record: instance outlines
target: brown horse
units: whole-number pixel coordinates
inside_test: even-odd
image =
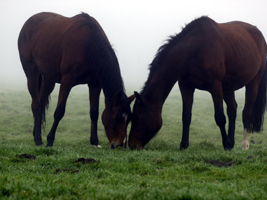
[[[117,58],[102,28],[94,18],[84,13],[68,18],[52,13],[39,13],[29,18],[23,26],[18,39],[18,46],[20,58],[23,68],[27,78],[29,92],[32,98],[32,110],[34,118],[34,125],[33,134],[36,145],[42,145],[41,126],[45,119],[45,110],[49,103],[49,95],[53,90],[56,83],[61,83],[60,88],[57,107],[54,113],[54,123],[47,137],[47,146],[53,146],[57,126],[64,115],[67,99],[72,87],[81,84],[88,84],[89,90],[90,106],[91,128],[91,134],[90,141],[92,145],[99,145],[97,133],[97,125],[99,106],[99,96],[102,88],[105,96],[105,109],[102,115],[102,121],[112,149],[118,145],[126,147],[127,134],[126,131],[130,118],[131,113],[128,99],[124,92],[124,87]]]
[[[140,94],[135,92],[136,100],[133,110],[132,125],[129,137],[129,146],[133,149],[137,148],[142,149],[159,130],[162,125],[161,113],[164,102],[176,81],[178,81],[182,97],[183,105],[182,122],[183,120],[183,131],[180,149],[186,149],[189,145],[189,128],[191,121],[191,113],[193,101],[193,95],[196,88],[210,92],[214,103],[215,115],[215,120],[220,129],[224,148],[230,150],[234,147],[235,141],[234,136],[237,105],[235,98],[234,91],[246,86],[245,103],[243,114],[244,138],[241,146],[244,150],[249,148],[248,137],[248,131],[261,131],[263,122],[263,118],[266,108],[266,87],[267,83],[266,54],[267,49],[265,40],[262,34],[256,27],[246,23],[240,22],[232,22],[219,24],[207,17],[202,17],[193,21],[189,24],[178,34],[170,38],[167,43],[160,47],[150,67],[150,73],[143,89]],[[228,136],[225,129],[226,120],[223,107],[223,100],[226,102],[229,121]]]

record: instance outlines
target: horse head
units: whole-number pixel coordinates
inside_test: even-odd
[[[148,142],[153,138],[160,129],[162,125],[161,110],[161,106],[151,104],[147,102],[145,98],[140,95],[139,93],[135,92],[136,101],[135,102],[133,110],[132,119],[132,124],[129,136],[129,140],[128,144],[131,149],[143,149]]]
[[[122,92],[117,95],[117,96],[115,100],[110,106],[106,106],[106,107],[102,114],[102,122],[104,126],[106,134],[108,138],[110,144],[110,148],[113,149],[118,146],[120,146],[126,148],[127,140],[127,127],[131,119],[131,113],[130,104],[134,98],[133,96],[127,98],[127,96]]]

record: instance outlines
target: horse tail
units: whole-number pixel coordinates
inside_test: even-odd
[[[43,100],[40,97],[41,111],[41,124],[43,128],[45,128],[46,120],[46,111],[49,107],[50,95],[46,97],[48,98]],[[38,94],[40,95],[41,90],[42,86],[43,79],[41,74],[40,73],[38,80]]]
[[[266,63],[263,76],[258,87],[258,94],[255,103],[254,103],[251,121],[250,130],[252,132],[258,132],[262,131],[262,127],[264,120],[264,115],[267,108],[267,61]]]

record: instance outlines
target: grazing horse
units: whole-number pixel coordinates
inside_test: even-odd
[[[267,81],[266,58],[266,42],[262,34],[255,26],[242,22],[217,23],[208,17],[201,17],[191,22],[177,35],[170,37],[167,43],[160,47],[155,57],[150,66],[150,72],[147,80],[140,94],[135,92],[136,99],[133,110],[132,119],[132,126],[130,132],[128,143],[131,149],[142,149],[160,129],[162,125],[161,113],[164,102],[177,80],[181,92],[183,105],[182,121],[183,127],[180,149],[186,149],[189,145],[189,128],[191,121],[191,113],[193,101],[193,96],[195,89],[205,90],[211,93],[214,105],[216,123],[219,127],[221,132],[224,149],[230,150],[234,147],[235,141],[234,135],[237,105],[235,98],[234,91],[239,89],[245,86],[246,90],[243,114],[244,138],[241,146],[244,150],[249,148],[248,133],[254,131],[258,132],[262,130],[263,119],[266,108],[266,87]],[[229,121],[228,136],[225,129],[226,120],[223,107],[223,100],[226,102]]]
[[[72,87],[81,84],[88,84],[89,89],[91,128],[91,132],[90,141],[92,145],[99,146],[97,131],[97,126],[99,107],[99,96],[102,88],[105,96],[105,109],[102,115],[102,120],[111,148],[118,146],[126,147],[127,134],[126,130],[129,122],[131,113],[129,100],[125,94],[123,83],[117,58],[103,30],[97,21],[92,17],[84,13],[68,18],[57,14],[44,12],[34,15],[27,20],[23,26],[19,35],[18,44],[20,59],[27,78],[28,89],[32,99],[32,109],[34,120],[33,136],[36,145],[42,145],[41,126],[45,120],[45,110],[48,106],[50,93],[54,90],[55,83],[60,83],[60,88],[57,107],[54,113],[54,120],[53,125],[47,137],[47,147],[53,146],[57,126],[64,115],[67,99]]]

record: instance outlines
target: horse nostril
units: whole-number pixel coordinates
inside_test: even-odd
[[[115,149],[115,145],[114,142],[113,142],[110,147],[111,149]]]

